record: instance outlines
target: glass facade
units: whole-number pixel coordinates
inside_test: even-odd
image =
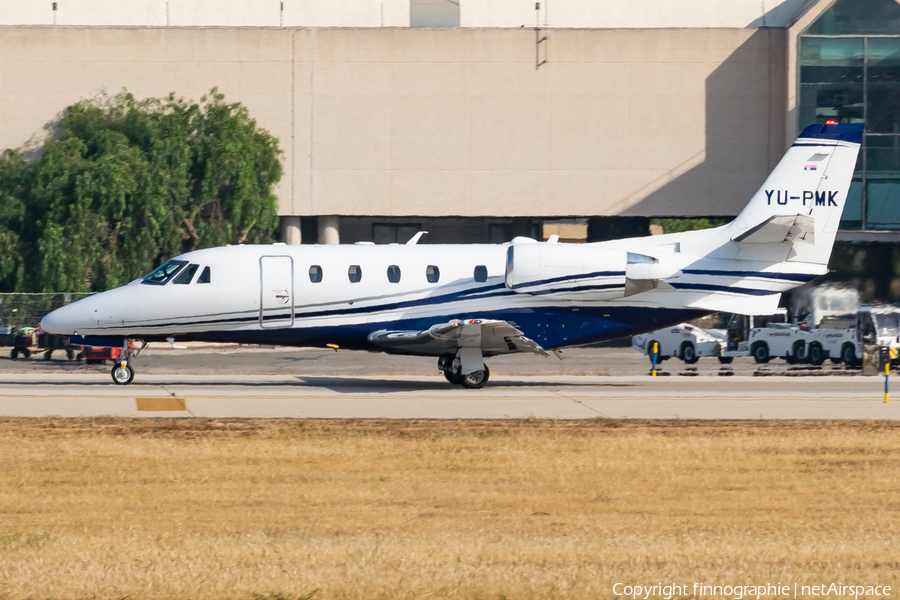
[[[800,37],[800,91],[799,128],[832,120],[840,123],[866,123],[866,131],[856,170],[842,217],[841,230],[900,230],[900,6],[893,0],[838,0],[817,19]]]

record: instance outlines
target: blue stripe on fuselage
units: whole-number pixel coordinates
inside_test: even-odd
[[[336,344],[342,348],[371,350],[377,348],[368,342],[368,335],[375,331],[386,329],[397,331],[423,331],[434,325],[444,323],[454,318],[463,318],[504,320],[521,330],[528,337],[547,349],[600,342],[665,327],[709,313],[701,310],[636,307],[537,307],[502,310],[468,312],[464,315],[446,315],[342,325],[258,330],[220,331],[178,334],[179,341],[199,341],[245,343],[264,343],[294,346],[322,347],[328,344]],[[148,340],[156,340],[154,336],[139,336]]]

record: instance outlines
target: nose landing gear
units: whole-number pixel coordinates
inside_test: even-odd
[[[147,345],[144,341],[139,348],[135,349],[129,344],[129,339],[124,339],[119,359],[113,367],[111,371],[111,377],[114,383],[118,385],[128,385],[134,380],[135,372],[133,368],[128,363],[129,358],[137,357],[141,350]]]
[[[118,385],[128,385],[133,381],[135,374],[134,370],[131,366],[124,362],[112,366],[111,375],[114,382]]]

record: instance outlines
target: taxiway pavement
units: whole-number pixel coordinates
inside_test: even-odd
[[[0,415],[26,417],[57,416],[234,417],[486,419],[530,418],[583,419],[595,418],[686,419],[900,419],[900,394],[896,402],[883,403],[883,378],[855,376],[794,377],[790,376],[672,377],[624,376],[536,376],[494,377],[485,389],[469,390],[447,384],[441,376],[406,376],[172,375],[141,374],[131,386],[115,386],[106,373],[48,373],[36,378],[23,374],[0,374]],[[186,410],[137,410],[149,407],[170,407],[182,401]]]

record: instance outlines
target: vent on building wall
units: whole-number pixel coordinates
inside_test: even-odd
[[[410,27],[444,27],[449,28],[460,26],[460,13],[459,0],[410,0]]]

